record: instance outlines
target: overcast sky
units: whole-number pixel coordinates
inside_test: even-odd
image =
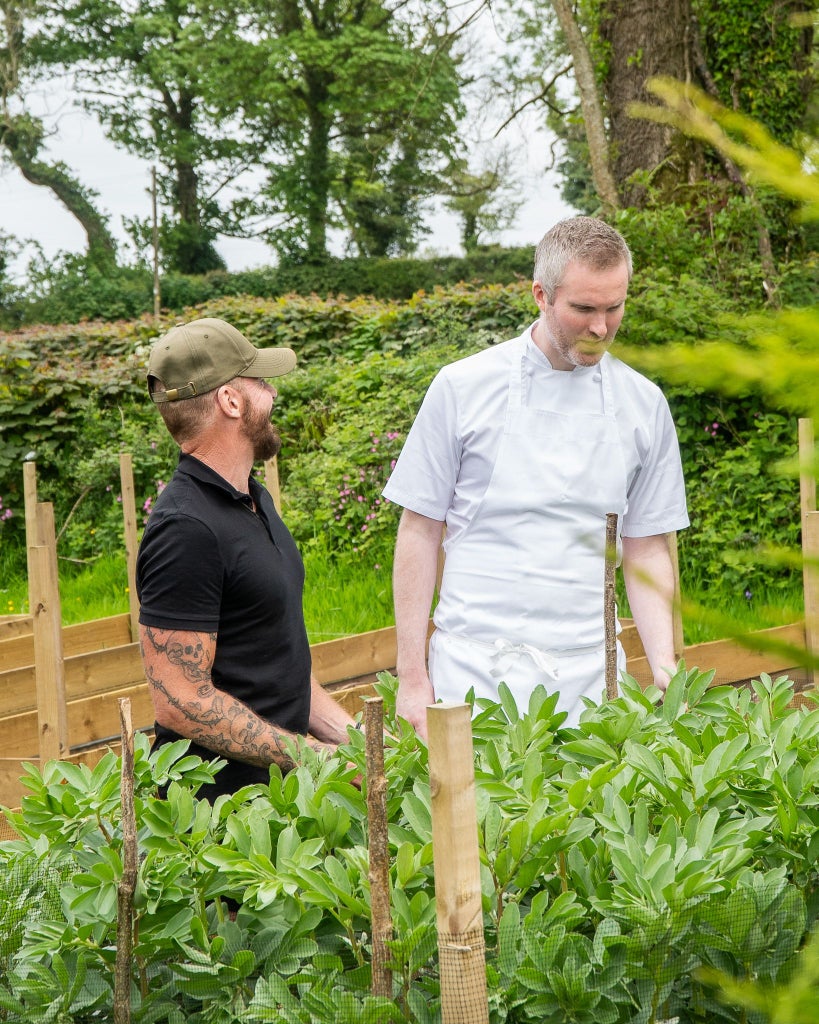
[[[63,161],[83,184],[99,193],[99,207],[110,216],[110,227],[117,240],[126,241],[122,217],[148,218],[151,213],[150,188],[151,166],[108,142],[98,124],[74,105],[69,87],[56,82],[50,91],[26,96],[28,110],[41,116],[52,135],[45,152],[51,159]],[[539,120],[531,113],[527,120],[504,131],[503,141],[516,158],[515,175],[527,200],[517,213],[514,225],[496,240],[509,245],[533,245],[553,222],[572,213],[559,196],[555,177],[544,170],[550,159],[548,140],[537,129]],[[59,251],[81,252],[85,247],[85,236],[78,223],[48,189],[27,183],[15,166],[4,160],[0,165],[0,228],[19,239],[34,239],[50,259]],[[220,238],[216,246],[231,271],[273,263],[271,250],[259,241]],[[432,230],[421,250],[445,254],[461,253],[456,217],[440,209],[427,220]],[[14,265],[15,276],[19,276],[25,265],[25,256]],[[495,126],[486,125],[487,139]],[[485,149],[497,144],[487,142]]]

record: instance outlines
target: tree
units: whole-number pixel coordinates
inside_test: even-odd
[[[634,101],[647,101],[646,81],[661,73],[684,82],[691,79],[690,34],[692,13],[690,0],[640,0],[605,0],[601,7],[599,28],[601,39],[610,54],[602,84],[609,119],[613,174],[621,200],[625,206],[643,206],[648,180],[658,192],[670,191],[678,184],[700,178],[702,168],[697,166],[697,148],[688,144],[686,139],[666,126],[630,116],[629,107]]]
[[[17,0],[1,0],[0,5],[0,161],[4,157],[12,162],[29,183],[50,189],[79,222],[86,234],[88,256],[95,265],[107,265],[115,261],[116,248],[105,217],[97,207],[97,194],[84,186],[64,163],[44,160],[41,155],[46,134],[42,119],[33,116],[22,107],[23,81],[30,59],[25,37],[26,21],[32,16],[29,5]]]
[[[509,226],[523,202],[519,189],[519,183],[512,174],[509,152],[503,149],[489,164],[473,168],[474,159],[460,158],[454,161],[447,175],[449,182],[445,205],[459,216],[461,223],[461,241],[466,254],[474,252],[479,248],[482,235],[491,235]]]
[[[593,164],[591,178],[601,205],[611,206],[610,195],[596,168],[606,162],[611,167],[620,203],[641,205],[659,198],[669,200],[709,175],[721,175],[736,188],[739,180],[718,157],[666,124],[641,121],[630,114],[632,103],[652,101],[645,84],[658,73],[702,85],[730,107],[758,117],[777,139],[792,144],[805,119],[815,85],[815,63],[811,63],[813,32],[811,20],[798,17],[817,10],[816,0],[795,0],[787,4],[772,4],[766,0],[627,0],[587,0],[570,7],[565,0],[553,0],[553,20],[527,0],[508,0],[516,27],[510,40],[518,47],[507,64],[515,109],[536,103],[544,108],[549,126],[568,141],[569,187],[573,196],[583,196],[582,163]],[[601,157],[600,119],[588,97],[595,83],[605,129],[605,160]],[[562,87],[571,73],[581,101],[578,111],[573,93]],[[577,143],[576,128],[580,119],[584,130],[585,161]],[[594,74],[590,75],[584,52],[591,58]]]
[[[203,100],[205,67],[216,59],[230,60],[232,55],[212,29],[214,21],[210,0],[133,0],[132,4],[109,0],[37,0],[38,30],[31,43],[41,76],[61,68],[73,74],[83,107],[96,115],[111,139],[131,152],[159,164],[158,186],[161,197],[174,216],[163,224],[162,250],[167,267],[193,274],[224,266],[213,245],[224,216],[215,196],[243,170],[251,145],[237,140],[234,125],[215,118]]]
[[[239,118],[247,134],[264,141],[267,179],[263,189],[265,212],[277,222],[260,233],[286,258],[320,260],[326,256],[329,230],[347,226],[351,243],[361,254],[376,255],[411,251],[420,229],[419,203],[438,188],[440,173],[452,152],[461,106],[454,33],[447,32],[447,14],[444,4],[392,5],[381,0],[282,0],[272,8],[265,0],[251,0],[241,36],[255,85],[251,93],[237,91],[215,77],[212,99],[227,115]]]

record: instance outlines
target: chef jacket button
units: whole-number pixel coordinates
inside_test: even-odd
[[[602,380],[602,375],[599,373],[595,373],[592,378],[594,382],[601,382]]]

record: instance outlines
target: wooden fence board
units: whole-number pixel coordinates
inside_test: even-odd
[[[83,699],[71,701],[67,704],[68,733],[72,749],[107,740],[120,734],[118,699],[122,697],[129,697],[132,702],[132,712],[135,729],[153,726],[154,712],[147,684],[143,682],[139,685],[108,691]],[[5,757],[32,759],[39,756],[37,711],[27,711],[0,719],[0,749]]]
[[[396,656],[396,644],[395,627],[391,626],[367,633],[316,644],[311,647],[314,674],[321,684],[352,678],[394,667]]]
[[[779,674],[794,668],[793,656],[752,650],[735,640],[719,640],[685,647],[683,653],[685,664],[689,669],[695,667],[705,670],[716,670],[713,685],[735,682],[758,677],[760,673]],[[761,631],[755,635],[764,639],[804,647],[805,641],[805,628],[803,622]],[[652,682],[652,676],[645,656],[629,660],[627,670],[644,687]]]
[[[144,673],[138,644],[127,644],[123,646],[99,650],[88,653],[75,655],[64,659],[66,697],[69,702],[98,693],[102,693],[144,680]],[[34,670],[33,665],[6,672],[0,672],[0,718],[30,710],[35,707]]]
[[[29,615],[13,615],[9,616],[0,616],[0,642],[23,635],[31,634],[33,631],[33,618]]]
[[[62,627],[63,653],[66,657],[131,643],[129,615],[122,614]],[[16,633],[0,631],[0,672],[34,665],[34,648],[31,617],[26,617],[27,625],[26,629]]]

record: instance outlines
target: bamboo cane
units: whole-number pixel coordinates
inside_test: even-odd
[[[393,936],[390,901],[388,836],[387,821],[387,783],[384,771],[384,730],[383,699],[379,696],[367,699],[364,703],[364,715],[366,746],[367,802],[369,837],[369,877],[371,902],[372,970],[371,990],[374,996],[392,997],[392,972],[387,965],[390,958],[388,944]]]
[[[464,703],[443,703],[427,707],[433,850],[440,971],[442,1024],[489,1024],[479,856],[470,707]]]
[[[605,646],[605,683],[607,699],[612,700],[618,697],[617,676],[616,603],[615,576],[617,553],[617,533],[618,515],[614,513],[606,513],[606,538],[604,584],[604,624]]]

